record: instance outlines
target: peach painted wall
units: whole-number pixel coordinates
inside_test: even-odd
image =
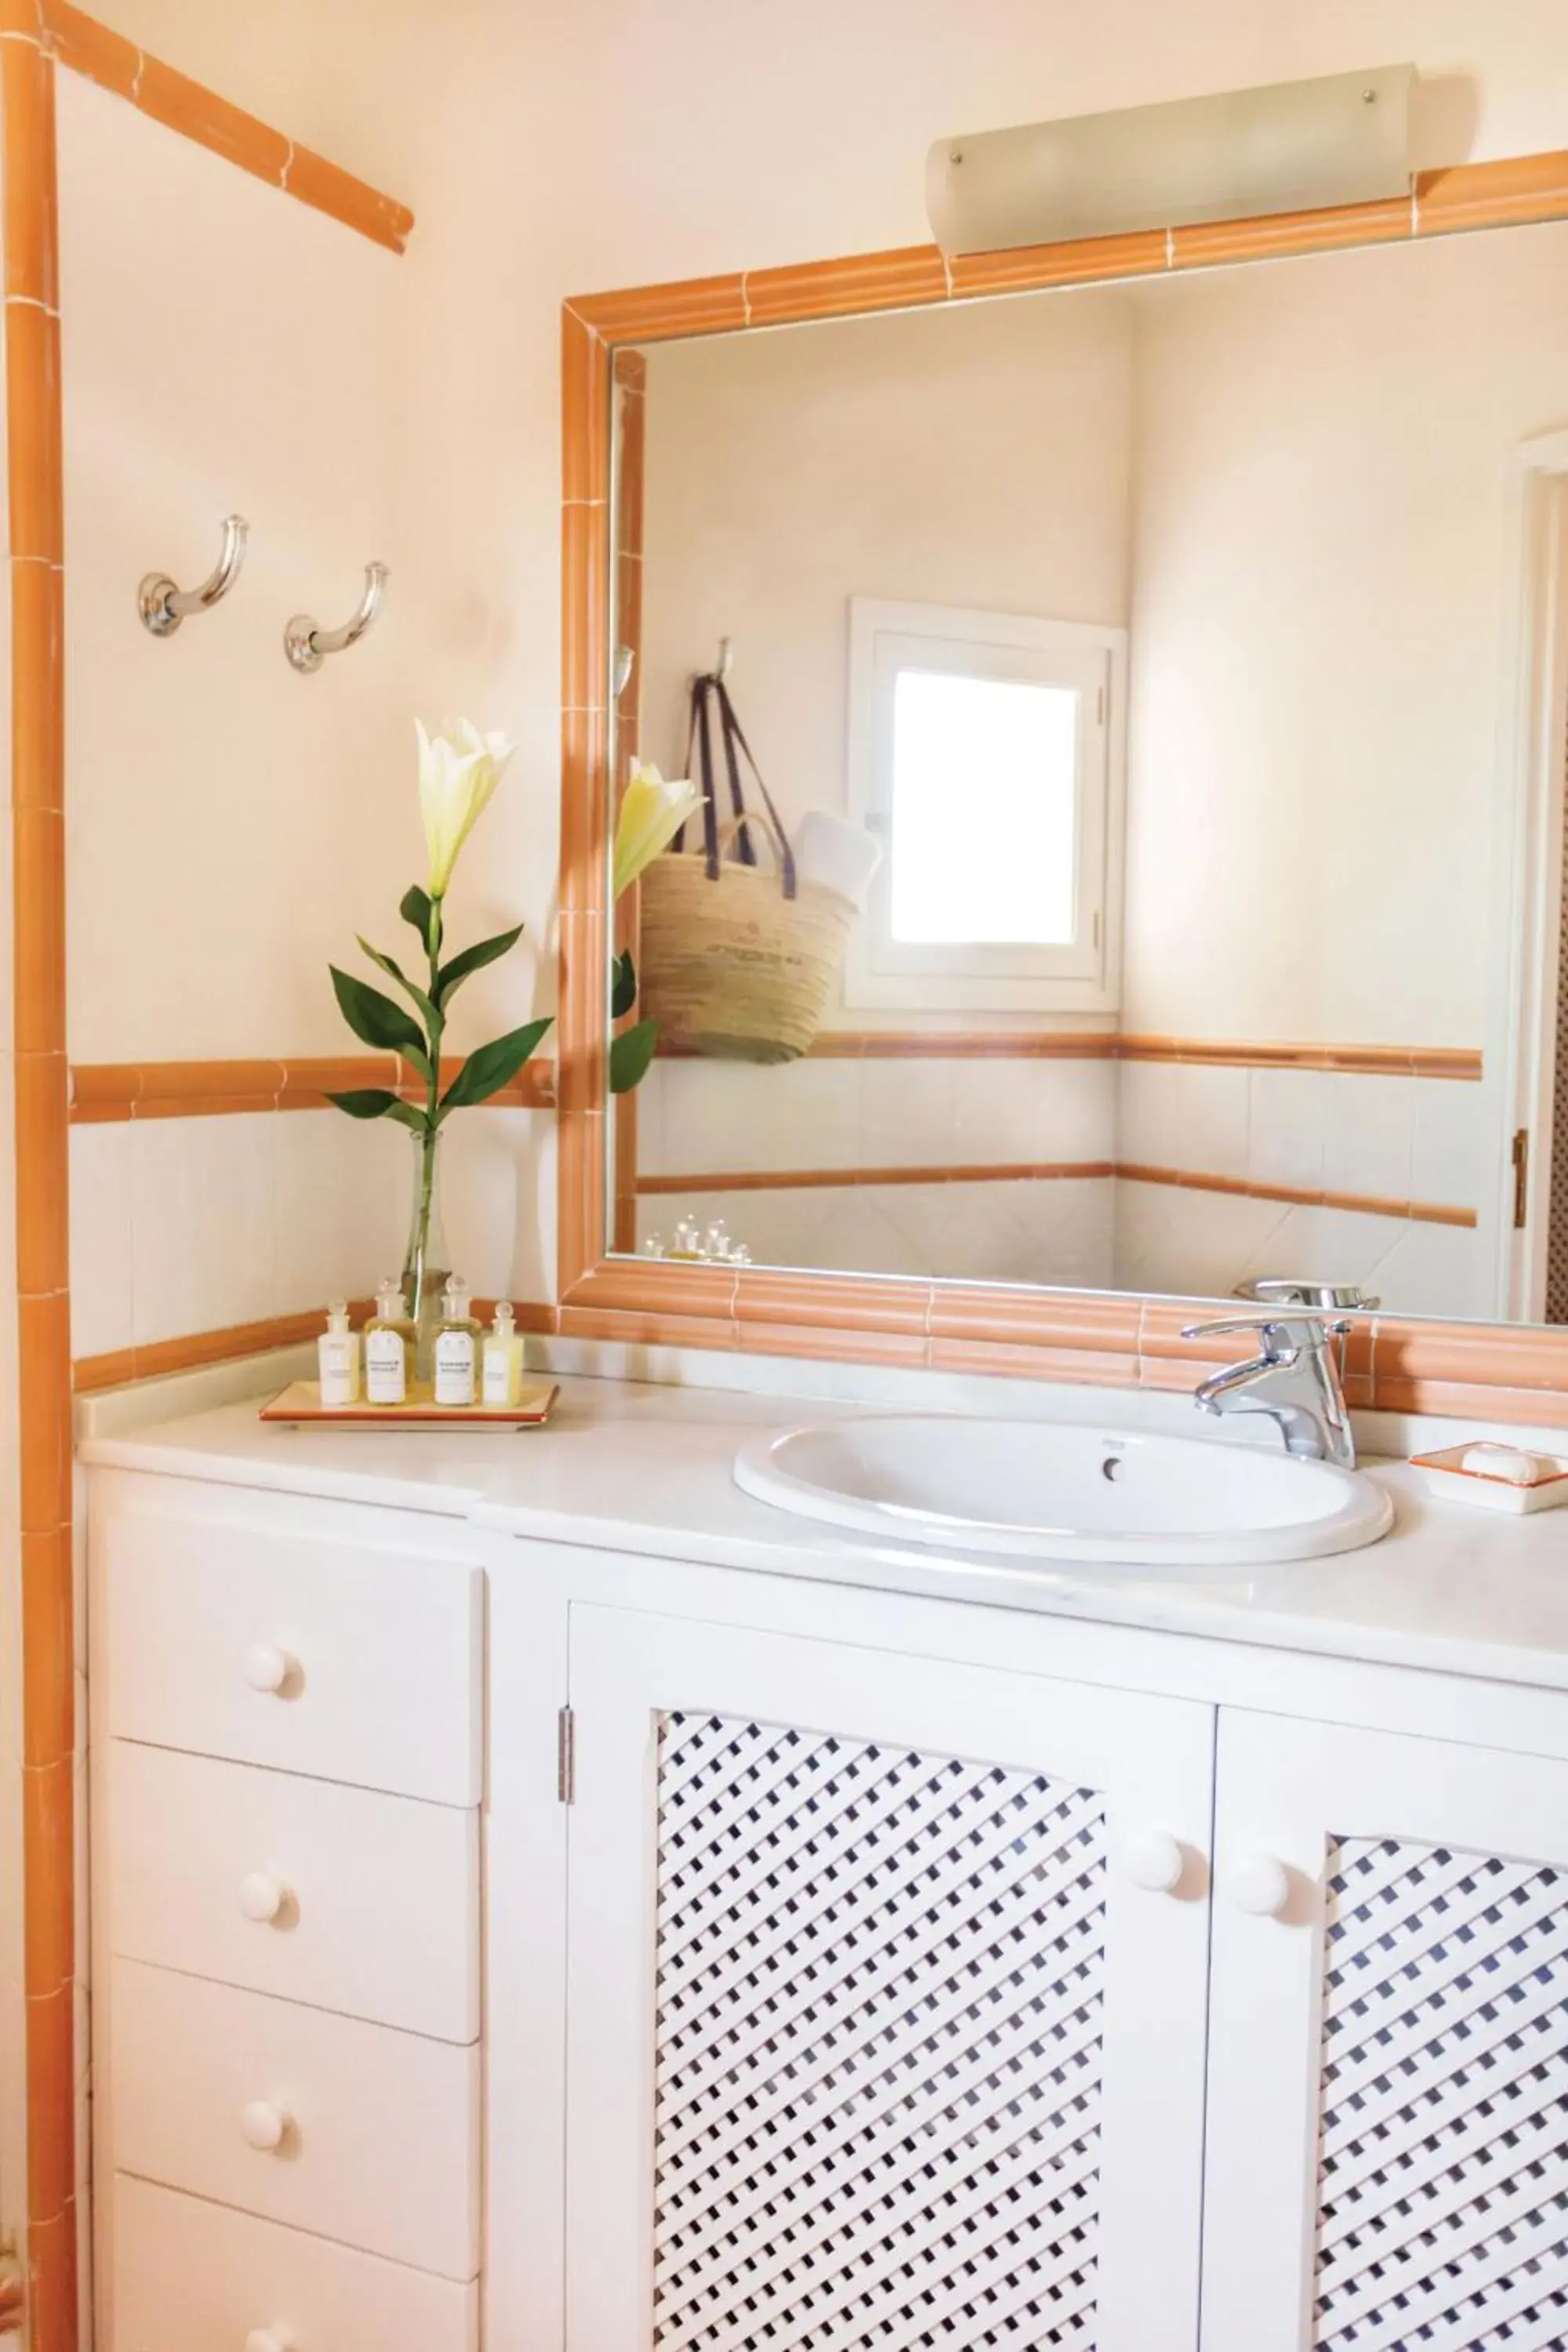
[[[360,968],[355,932],[398,950],[397,899],[425,868],[415,786],[413,711],[439,709],[423,692],[420,541],[405,525],[407,301],[400,260],[67,73],[59,92],[66,496],[69,1046],[75,1063],[326,1055],[361,1050],[340,1020],[327,974],[330,959]],[[72,1130],[73,1348],[79,1358],[302,1310],[338,1292],[362,1297],[399,1261],[407,1192],[406,1137],[324,1110],[81,1125]],[[450,1219],[477,1286],[539,1293],[543,1262],[514,1173],[537,1116],[489,1110],[455,1125],[448,1149]],[[209,569],[230,509],[252,524],[246,567],[224,603],[157,642],[138,623],[135,583],[151,568],[193,583]],[[372,556],[392,566],[384,614],[360,644],[309,678],[295,675],[281,651],[284,622],[302,609],[330,626],[348,616]],[[473,983],[458,1048],[525,1016],[534,974],[521,960],[515,981]],[[493,930],[516,910],[517,892],[482,861],[482,838],[460,879],[458,923]]]
[[[1133,320],[1128,296],[1107,292],[802,326],[767,334],[651,346],[647,354],[643,719],[646,753],[677,773],[686,748],[688,675],[712,663],[721,634],[731,636],[735,704],[786,822],[816,806],[845,814],[848,599],[855,594],[1121,626],[1128,620]]]

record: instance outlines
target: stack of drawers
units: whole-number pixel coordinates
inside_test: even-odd
[[[98,2175],[110,2352],[470,2352],[477,2342],[480,2137],[479,1868],[481,1577],[470,1565],[319,1535],[112,1508],[94,1528],[95,1605],[103,1632],[95,1665]]]

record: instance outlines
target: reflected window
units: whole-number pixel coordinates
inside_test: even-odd
[[[935,671],[902,670],[894,688],[889,861],[891,938],[904,943],[1066,945],[1074,935],[1079,697],[1071,688]]]
[[[886,852],[845,968],[848,1006],[1114,1011],[1118,1005],[1122,693],[1126,652],[1124,631],[1048,618],[851,598],[848,768],[851,813],[880,836]]]

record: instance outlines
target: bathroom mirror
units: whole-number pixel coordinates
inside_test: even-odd
[[[679,907],[659,875],[618,912],[662,1040],[647,1078],[611,1119],[605,1246],[624,1253],[724,1255],[812,1271],[1226,1297],[1271,1276],[1359,1288],[1396,1316],[1568,1320],[1568,1131],[1552,1173],[1562,890],[1568,494],[1568,225],[1550,225],[618,348],[609,415],[618,781],[635,754],[687,773],[693,677],[724,672],[725,693],[801,863],[790,902],[744,752],[737,768],[757,863],[707,882],[699,823],[687,828]],[[770,1000],[748,1033],[745,997],[804,960],[816,967],[804,1038]],[[717,693],[703,696],[721,817],[732,806]],[[691,951],[728,940],[704,979]]]

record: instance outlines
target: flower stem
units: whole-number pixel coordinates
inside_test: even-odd
[[[426,1122],[421,1152],[420,1191],[414,1273],[416,1294],[407,1303],[409,1313],[418,1323],[423,1307],[439,1119],[441,1047],[444,1024],[437,1010],[431,1024],[427,1042],[428,1072]],[[436,1005],[442,930],[441,900],[432,898],[427,939],[428,981],[427,993],[432,1005]]]

